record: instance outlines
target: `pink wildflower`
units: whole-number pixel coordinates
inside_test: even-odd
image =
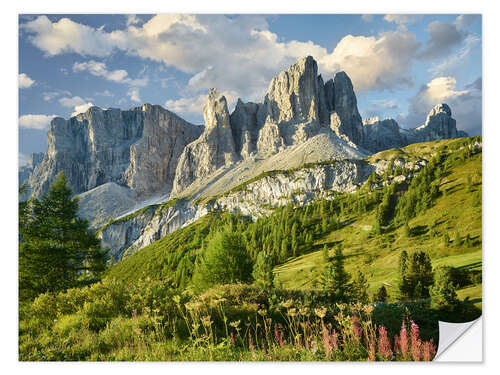
[[[413,359],[415,361],[420,361],[421,357],[421,349],[422,343],[419,336],[419,328],[417,324],[415,322],[411,321],[411,347]]]
[[[423,360],[426,361],[431,361],[435,355],[436,353],[436,348],[434,344],[433,343],[433,339],[432,339],[429,341],[424,342],[423,347]]]
[[[394,353],[401,353],[400,339],[398,335],[395,335],[394,338]]]
[[[393,353],[391,348],[391,344],[387,334],[387,330],[385,326],[380,326],[379,328],[378,349],[379,354],[387,360],[391,358]]]
[[[401,328],[399,339],[399,344],[401,353],[404,359],[406,359],[408,355],[409,349],[409,339],[407,331],[405,322],[403,321]]]

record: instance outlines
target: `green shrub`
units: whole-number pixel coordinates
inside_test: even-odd
[[[72,331],[79,330],[82,326],[82,318],[81,314],[70,314],[68,315],[64,315],[59,318],[54,324],[53,330],[57,334],[61,336],[66,336]]]

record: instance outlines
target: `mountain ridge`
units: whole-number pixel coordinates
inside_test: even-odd
[[[401,129],[394,119],[376,120],[363,120],[358,112],[356,95],[351,81],[346,72],[339,72],[325,84],[313,57],[307,56],[298,61],[272,79],[261,103],[244,102],[239,99],[233,112],[229,113],[226,98],[214,88],[210,90],[203,111],[205,126],[191,124],[172,112],[157,105],[146,104],[129,110],[92,108],[70,119],[54,118],[48,133],[48,147],[44,156],[33,156],[31,165],[19,171],[19,183],[27,182],[29,195],[36,197],[44,194],[58,172],[64,172],[74,193],[81,195],[80,214],[89,219],[95,229],[113,218],[122,217],[133,208],[139,210],[149,204],[158,204],[176,198],[184,198],[182,202],[214,198],[263,173],[276,170],[290,170],[308,164],[334,160],[360,160],[378,151],[406,146],[411,143],[461,137],[467,133],[458,131],[449,106],[443,103],[436,105],[430,112],[424,124],[413,129]],[[207,213],[212,207],[189,208],[185,205],[176,213],[171,209],[163,219],[172,224],[165,227],[160,221],[154,223],[144,222],[131,231],[139,236],[133,242],[130,230],[125,231],[127,247],[142,236],[141,245],[161,236]],[[233,211],[236,207],[234,203],[220,206]],[[147,236],[143,232],[148,225],[153,228]],[[118,199],[112,204],[108,201],[115,195]],[[331,190],[332,186],[326,184],[323,190]],[[311,179],[324,178],[312,175]],[[255,199],[266,201],[264,196]]]

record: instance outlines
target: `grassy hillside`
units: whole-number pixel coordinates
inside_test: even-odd
[[[406,234],[403,225],[388,225],[380,235],[375,233],[375,205],[383,190],[379,187],[367,192],[366,187],[357,194],[338,194],[333,202],[314,202],[307,207],[297,208],[286,207],[278,209],[270,217],[259,219],[255,224],[243,217],[215,212],[169,235],[131,255],[111,268],[107,276],[131,283],[143,276],[164,280],[168,279],[176,286],[186,286],[189,282],[197,257],[213,233],[223,227],[229,225],[246,236],[253,257],[260,251],[275,252],[275,282],[279,287],[309,290],[315,288],[324,268],[324,262],[321,250],[326,244],[332,256],[334,246],[341,244],[346,258],[346,269],[353,275],[358,268],[365,274],[369,283],[369,294],[374,293],[381,285],[385,285],[391,298],[396,296],[398,258],[402,250],[409,252],[423,250],[430,255],[434,267],[445,265],[472,270],[481,270],[482,221],[481,196],[481,151],[466,159],[462,156],[464,147],[481,139],[466,139],[437,141],[411,145],[400,149],[387,150],[369,157],[371,162],[401,158],[408,160],[428,160],[439,151],[449,154],[442,168],[447,171],[434,184],[438,184],[438,194],[432,206],[408,221],[410,233]],[[471,298],[480,305],[481,288],[468,288],[468,292],[458,295]],[[299,223],[298,244],[294,250],[289,239],[295,235],[289,232],[293,223]],[[340,221],[342,225],[332,225],[328,222],[327,228],[322,228],[321,216],[328,215]],[[457,232],[462,241],[469,235],[468,243],[456,244]],[[363,202],[367,209],[357,210],[357,201]],[[444,243],[445,233],[450,239],[449,244]],[[351,205],[354,209],[342,208]]]
[[[392,229],[380,235],[374,235],[375,215],[373,211],[368,214],[351,214],[342,219],[348,224],[341,229],[327,233],[315,241],[317,248],[321,249],[325,243],[329,247],[336,244],[342,244],[346,258],[347,269],[352,273],[357,269],[362,270],[368,278],[371,293],[384,284],[391,291],[397,283],[397,266],[399,255],[402,250],[409,252],[420,250],[426,251],[431,257],[434,266],[443,265],[480,270],[482,263],[482,218],[481,195],[482,183],[481,176],[482,158],[480,153],[465,162],[450,168],[449,172],[439,183],[439,196],[433,206],[409,221],[411,236],[405,236],[403,227]],[[297,288],[313,288],[322,266],[322,251],[315,251],[301,256],[275,268],[276,277],[284,287]],[[401,150],[388,150],[372,156],[373,160],[388,160],[399,157],[428,157],[441,146],[454,142],[448,140],[407,146]],[[468,293],[459,293],[459,296],[467,296],[480,302],[481,296],[481,288],[469,289]],[[470,235],[470,246],[455,243],[456,232],[463,239]],[[446,232],[451,241],[445,245],[443,238]]]

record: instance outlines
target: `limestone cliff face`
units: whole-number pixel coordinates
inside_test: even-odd
[[[452,118],[452,113],[450,108],[446,103],[441,103],[434,107],[427,116],[425,124],[415,129],[415,134],[423,141],[429,141],[443,139],[456,138],[458,134],[456,126],[456,120]]]
[[[362,120],[357,107],[357,101],[351,80],[345,72],[338,72],[335,76],[333,82],[328,84],[328,89],[327,97],[333,98],[333,101],[329,103],[330,116],[336,120],[331,122],[331,126],[335,133],[340,136],[346,136],[352,142],[360,146],[364,144],[364,138]]]
[[[456,125],[456,120],[452,118],[452,113],[450,108],[445,102],[437,105],[429,112],[424,125],[411,129],[404,129],[400,128],[396,121],[389,118],[381,121],[377,118],[371,118],[363,120],[363,126],[364,138],[363,147],[372,152],[376,152],[392,148],[399,148],[414,143],[469,136],[463,131],[457,130]]]
[[[273,78],[269,86],[268,92],[263,102],[267,112],[267,121],[275,123],[305,123],[315,121],[319,121],[319,83],[317,71],[317,62],[310,56],[300,60]]]
[[[66,120],[62,118],[53,118],[48,135],[48,147],[43,160],[34,170],[28,181],[31,195],[38,196],[46,193],[51,183],[59,172],[64,172],[74,193],[84,192],[109,182],[115,182],[129,187],[143,197],[160,191],[168,191],[171,186],[178,158],[185,146],[201,134],[202,129],[185,121],[159,106],[145,105],[125,111],[117,109],[103,110],[97,107],[92,107],[86,112]]]
[[[244,103],[239,99],[238,99],[235,109],[230,116],[230,123],[235,146],[235,152],[245,158],[249,156],[257,151],[257,143],[260,129],[258,117],[259,107],[263,106],[253,102]]]
[[[403,147],[408,144],[406,138],[400,134],[399,126],[394,119],[388,118],[380,121],[378,117],[365,119],[363,122],[364,147],[373,152],[378,152],[386,149]]]
[[[27,164],[19,167],[18,176],[18,178],[19,186],[23,185],[23,183],[27,181],[35,168],[42,162],[44,157],[44,153],[35,153],[31,154]]]
[[[187,144],[199,137],[202,131],[202,127],[191,125],[176,115],[163,109],[162,107],[145,104],[142,108],[142,114],[143,130],[141,139],[130,146],[130,162],[123,177],[127,185],[139,195],[149,195],[160,192],[169,192],[172,188],[176,171],[178,159]]]
[[[261,216],[269,214],[273,207],[283,206],[292,201],[299,205],[303,205],[320,196],[328,197],[333,192],[354,191],[363,183],[375,169],[371,164],[357,160],[343,160],[331,164],[314,166],[298,170],[291,173],[265,177],[249,184],[246,188],[232,193],[222,195],[207,203],[197,203],[181,199],[172,205],[153,205],[141,211],[127,219],[119,219],[104,228],[100,233],[103,246],[110,249],[115,261],[119,260],[125,253],[143,248],[148,245],[172,232],[193,222],[214,210],[222,210],[232,212],[238,211],[255,219]]]
[[[215,89],[210,89],[207,100],[203,110],[205,122],[205,129],[201,136],[195,141],[185,147],[179,159],[174,182],[173,193],[180,193],[195,180],[207,177],[221,167],[228,166],[239,158],[235,151],[235,146],[230,123],[230,118],[227,106],[226,98]]]
[[[248,184],[243,188],[221,195],[205,203],[178,199],[175,204],[153,205],[126,220],[119,219],[107,226],[100,233],[103,245],[111,250],[115,261],[120,260],[123,255],[140,249],[176,230],[190,224],[214,210],[221,210],[234,213],[238,212],[256,219],[270,214],[274,208],[286,205],[291,202],[300,207],[319,197],[330,199],[335,192],[353,192],[363,185],[372,173],[383,174],[387,169],[388,161],[382,160],[373,163],[357,160],[339,160],[326,164],[319,164],[285,173],[278,173],[264,177]],[[426,160],[407,161],[398,159],[394,161],[394,166],[405,167],[412,171],[407,175],[394,176],[393,180],[402,181],[409,180],[422,168],[426,165]],[[388,179],[384,184],[390,184],[393,179]]]

